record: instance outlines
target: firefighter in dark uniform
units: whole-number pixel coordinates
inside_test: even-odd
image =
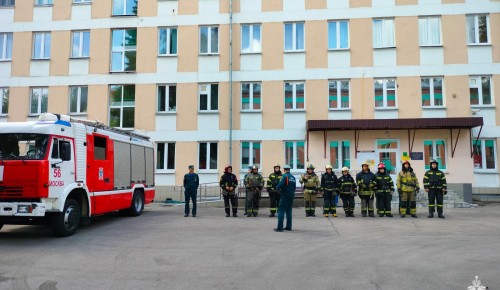
[[[310,163],[307,167],[307,172],[301,176],[299,181],[304,187],[304,197],[305,205],[306,217],[315,217],[315,205],[318,191],[321,185],[319,178],[314,171],[315,167]]]
[[[290,169],[291,169],[289,165],[283,165],[284,173],[280,181],[276,187],[278,191],[281,191],[280,196],[280,200],[278,210],[278,225],[274,230],[278,232],[282,232],[283,230],[292,231],[292,215],[293,201],[295,196],[296,184],[296,180],[294,176],[290,173]],[[286,226],[287,227],[283,228],[284,218],[286,214]]]
[[[264,180],[262,176],[258,172],[258,167],[254,165],[252,167],[252,172],[248,174],[248,175],[245,179],[244,183],[246,187],[247,191],[247,218],[252,216],[257,217],[259,209],[260,194],[264,186]]]
[[[431,160],[430,165],[431,168],[425,174],[423,180],[424,188],[427,193],[428,191],[429,209],[429,213],[428,218],[433,218],[436,205],[437,203],[437,209],[438,217],[444,219],[443,210],[443,196],[447,194],[447,185],[446,178],[443,172],[438,169],[438,162],[435,160]]]
[[[270,173],[267,183],[267,190],[269,194],[270,200],[270,213],[269,217],[274,217],[279,206],[280,195],[278,190],[276,188],[282,176],[281,169],[280,165],[275,165],[274,167],[274,171],[271,175]]]
[[[355,217],[354,212],[355,204],[354,197],[356,194],[356,184],[354,179],[349,173],[349,167],[342,167],[342,176],[340,176],[338,180],[339,186],[340,197],[343,202],[343,206],[346,217]]]
[[[244,215],[247,215],[247,205],[246,198],[247,200],[248,191],[246,187],[244,187],[245,189],[245,194],[244,211]],[[243,182],[244,182],[247,176],[252,172],[252,167],[254,166],[250,166],[249,165],[247,174],[244,175]]]
[[[237,217],[237,200],[236,189],[238,185],[238,181],[236,177],[232,172],[232,166],[228,164],[225,168],[224,173],[221,177],[220,182],[220,186],[222,190],[224,201],[226,217],[230,217],[230,204],[231,202],[233,217]]]
[[[400,192],[401,197],[400,214],[403,219],[406,214],[406,210],[409,199],[410,203],[410,213],[412,218],[417,218],[416,211],[416,194],[420,189],[419,185],[418,180],[413,170],[409,161],[405,161],[402,165],[402,171],[398,172],[397,184],[398,192]]]
[[[392,196],[394,192],[394,184],[391,176],[387,173],[385,164],[381,162],[378,166],[378,170],[375,181],[376,181],[375,187],[377,208],[377,212],[380,218],[385,216],[389,217],[393,217],[391,210],[391,204]]]
[[[358,193],[361,200],[361,212],[363,217],[367,217],[367,212],[370,217],[375,217],[374,212],[374,197],[375,175],[370,171],[368,162],[364,162],[362,165],[362,171],[356,175],[356,182],[358,186]]]
[[[325,168],[326,173],[322,174],[321,181],[321,189],[323,192],[323,197],[324,201],[323,208],[323,216],[328,217],[330,213],[333,217],[337,217],[336,211],[336,207],[335,198],[338,193],[338,181],[337,177],[333,171],[332,165],[327,165]]]

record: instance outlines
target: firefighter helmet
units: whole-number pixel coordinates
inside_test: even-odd
[[[364,160],[362,164],[362,167],[366,165],[367,166],[369,167],[370,162],[368,160]]]
[[[255,165],[253,165],[252,168],[252,170],[258,170],[258,167]]]
[[[344,166],[342,169],[343,173],[345,171],[349,171],[349,168]]]
[[[280,168],[282,167],[278,164],[276,164],[276,166],[275,164],[273,168],[277,168],[276,167]]]
[[[382,162],[378,164],[378,169],[386,169],[386,167],[384,163]]]
[[[333,169],[332,165],[328,164],[329,165],[326,165],[325,169]]]
[[[402,164],[404,167],[404,164],[409,164],[411,166],[410,162],[407,160],[405,160]],[[431,163],[432,163],[432,162],[431,161]]]
[[[307,167],[307,169],[311,169],[314,170],[315,168],[313,164],[309,164]]]
[[[434,162],[437,166],[438,165],[438,161],[434,159],[432,159],[429,164],[432,165]]]
[[[230,165],[226,165],[224,169],[224,172],[228,172],[228,170],[230,167],[232,171],[232,166]]]

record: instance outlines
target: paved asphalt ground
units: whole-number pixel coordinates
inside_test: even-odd
[[[183,218],[183,208],[155,205],[147,207],[142,216],[133,218],[110,215],[96,218],[91,225],[81,228],[73,237],[55,238],[49,228],[30,226],[5,226],[0,232],[0,289],[118,289],[358,289],[467,289],[476,275],[491,289],[500,289],[500,204],[491,204],[471,209],[446,209],[446,220],[426,219],[424,209],[420,209],[419,218],[360,218],[347,218],[341,213],[338,218],[305,218],[303,208],[294,209],[294,232],[275,233],[276,218],[268,218],[266,208],[258,218],[248,218],[240,214],[238,218],[226,218],[222,208],[199,208],[198,218]]]

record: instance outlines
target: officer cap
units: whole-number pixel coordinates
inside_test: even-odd
[[[194,165],[189,165],[188,168],[193,168],[194,170]]]
[[[309,164],[307,167],[307,169],[313,169],[314,171],[315,168],[313,164]]]
[[[343,173],[345,171],[349,171],[349,168],[347,167],[343,167],[342,169]]]
[[[329,165],[326,165],[325,169],[333,169],[332,165],[328,164]]]
[[[283,169],[290,170],[291,169],[290,165],[286,164],[283,166]]]
[[[251,170],[253,169],[253,166],[249,166],[248,169]]]

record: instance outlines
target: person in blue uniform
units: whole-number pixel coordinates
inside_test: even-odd
[[[291,167],[288,164],[283,166],[284,173],[278,184],[276,188],[281,194],[280,200],[278,208],[278,223],[277,228],[273,229],[277,232],[283,232],[283,230],[292,231],[292,214],[293,202],[295,195],[296,183],[296,179],[290,172]],[[283,229],[284,219],[286,214],[286,227]]]
[[[199,185],[199,179],[198,175],[194,171],[194,165],[189,165],[188,169],[189,171],[184,177],[183,184],[185,191],[184,190],[185,196],[185,213],[184,217],[189,217],[190,208],[189,203],[191,199],[193,206],[192,211],[192,216],[196,218],[197,205],[196,201],[197,197],[197,192]]]

